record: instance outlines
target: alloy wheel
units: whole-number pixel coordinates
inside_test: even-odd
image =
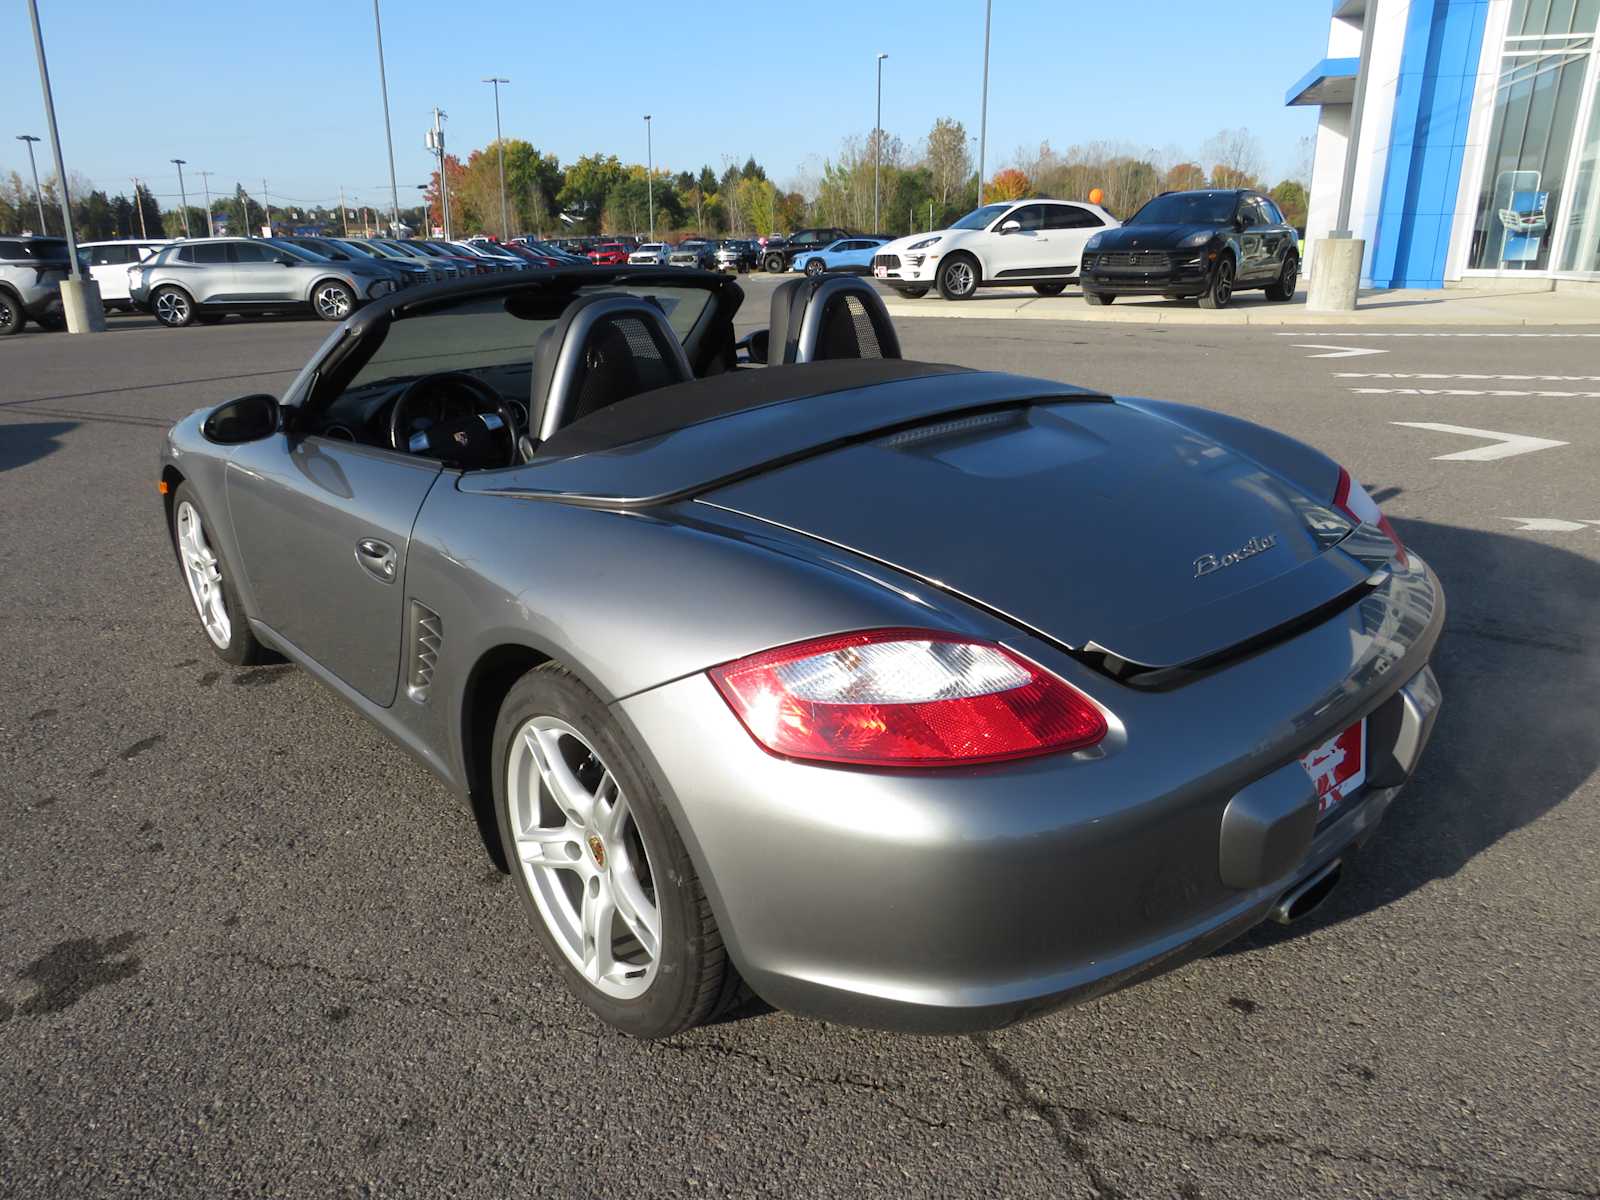
[[[975,276],[972,266],[964,260],[959,259],[946,265],[945,279],[948,292],[958,296],[965,296],[973,290],[975,285]]]
[[[661,951],[662,921],[650,856],[625,794],[593,745],[570,724],[554,716],[536,716],[525,723],[512,740],[507,768],[506,794],[514,845],[512,849],[549,933],[572,967],[603,995],[620,1000],[635,999],[648,990],[655,978]]]
[[[1217,264],[1214,292],[1218,307],[1226,304],[1230,300],[1233,287],[1233,277],[1234,273],[1231,261],[1223,257]]]
[[[155,311],[157,316],[163,323],[171,325],[180,325],[187,321],[189,314],[189,304],[187,298],[181,292],[170,290],[157,295],[155,302]]]
[[[180,559],[192,599],[207,634],[219,649],[227,649],[232,639],[231,622],[223,593],[219,559],[209,544],[199,511],[186,500],[179,504],[176,515],[177,541]]]
[[[1293,297],[1297,283],[1298,269],[1298,263],[1296,259],[1291,258],[1286,264],[1282,274],[1281,283],[1281,288],[1287,297]]]
[[[348,291],[341,286],[330,284],[318,289],[315,300],[319,315],[329,320],[343,319],[349,315],[352,305]]]

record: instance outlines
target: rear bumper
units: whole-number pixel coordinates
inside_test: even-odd
[[[790,1010],[858,1025],[927,1032],[958,1032],[997,1027],[1115,990],[1194,958],[1262,921],[1282,894],[1371,833],[1416,767],[1441,701],[1428,661],[1444,618],[1444,595],[1419,560],[1337,618],[1233,666],[1170,692],[1144,693],[1112,683],[1042,643],[1021,636],[1007,640],[1101,702],[1112,716],[1112,735],[1095,750],[955,773],[839,771],[780,760],[757,749],[704,676],[692,676],[619,702],[615,708],[647,755],[704,880],[730,951],[749,984],[767,1001]],[[1317,826],[1315,795],[1298,759],[1362,716],[1369,718],[1370,782]]]

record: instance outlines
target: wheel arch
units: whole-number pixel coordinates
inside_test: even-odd
[[[351,282],[335,274],[329,274],[324,276],[317,278],[307,290],[305,300],[306,304],[314,304],[317,290],[328,283],[335,283],[349,291],[358,306],[362,299],[360,289]]]
[[[462,689],[457,714],[461,761],[469,803],[485,850],[498,871],[509,873],[509,864],[501,840],[494,805],[493,761],[494,728],[503,702],[516,682],[530,671],[556,660],[554,656],[525,643],[502,642],[482,652],[469,670]]]

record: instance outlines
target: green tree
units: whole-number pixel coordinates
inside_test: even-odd
[[[609,193],[623,180],[623,168],[617,156],[596,154],[583,156],[567,167],[558,199],[564,214],[573,217],[590,232],[598,231]]]
[[[968,150],[968,140],[963,123],[951,118],[939,118],[928,135],[924,160],[928,172],[931,195],[940,210],[950,207],[957,196],[964,194],[975,169]]]
[[[1281,210],[1289,224],[1304,230],[1307,217],[1309,198],[1305,187],[1301,182],[1294,180],[1284,180],[1275,186],[1269,194]]]

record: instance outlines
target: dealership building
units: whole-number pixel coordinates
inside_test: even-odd
[[[1370,287],[1492,286],[1498,281],[1593,288],[1600,274],[1600,0],[1336,0],[1332,7],[1327,55],[1288,91],[1287,104],[1320,106],[1306,235],[1307,247],[1336,228],[1351,143],[1352,111],[1360,108],[1348,229],[1366,242],[1361,284]],[[1355,104],[1365,32],[1367,63],[1363,102]]]

